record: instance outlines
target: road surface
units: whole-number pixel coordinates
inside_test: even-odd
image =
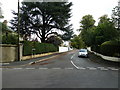
[[[78,52],[77,50],[75,51],[69,52],[58,55],[53,56],[47,61],[37,63],[32,65],[20,66],[13,67],[9,68],[3,68],[2,73],[2,85],[3,87],[1,88],[118,88],[118,74],[119,68],[116,64],[114,65],[107,63],[109,64],[104,64],[104,62],[100,63],[96,62],[90,58],[91,56],[88,58],[79,58],[78,56]]]

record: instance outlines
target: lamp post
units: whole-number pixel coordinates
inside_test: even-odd
[[[19,38],[20,34],[20,17],[19,8],[20,10],[19,5],[19,0],[18,1],[18,29],[17,27],[18,31],[18,61],[20,61],[20,42]]]

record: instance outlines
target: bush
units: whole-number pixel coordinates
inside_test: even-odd
[[[28,41],[24,41],[22,42],[23,44],[23,55],[31,55],[32,53],[32,42]]]
[[[101,53],[100,50],[100,46],[95,45],[91,47],[91,50],[97,52],[97,53]]]
[[[2,44],[17,44],[18,42],[17,35],[10,33],[6,34],[8,35],[3,34],[5,35],[2,35]]]
[[[120,41],[115,40],[113,41],[107,41],[102,44],[100,50],[101,48],[101,54],[109,56],[115,56],[119,57],[120,51]]]
[[[52,44],[45,43],[41,43],[34,41],[23,41],[23,55],[26,56],[24,55],[38,54],[46,53],[50,52],[54,52],[58,50],[58,48]],[[33,49],[34,49],[34,50],[33,51]]]

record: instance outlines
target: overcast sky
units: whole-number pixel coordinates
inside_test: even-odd
[[[73,24],[74,31],[77,35],[76,29],[79,29],[80,23],[79,23],[83,16],[89,14],[93,15],[93,16],[96,21],[97,22],[98,22],[98,18],[103,15],[106,14],[108,14],[109,18],[110,16],[111,18],[112,10],[118,3],[118,0],[68,0],[72,2],[73,2],[73,6],[71,7],[72,9],[72,13],[71,22],[69,22]],[[8,20],[8,23],[12,18],[13,16],[11,12],[13,10],[17,11],[17,2],[18,0],[0,0],[0,1],[2,4],[2,12],[3,10],[4,19],[0,21],[7,20]],[[23,0],[20,0],[21,1]]]

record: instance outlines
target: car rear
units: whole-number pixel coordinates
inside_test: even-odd
[[[80,49],[79,54],[78,56],[81,57],[88,57],[88,53],[87,49]]]

